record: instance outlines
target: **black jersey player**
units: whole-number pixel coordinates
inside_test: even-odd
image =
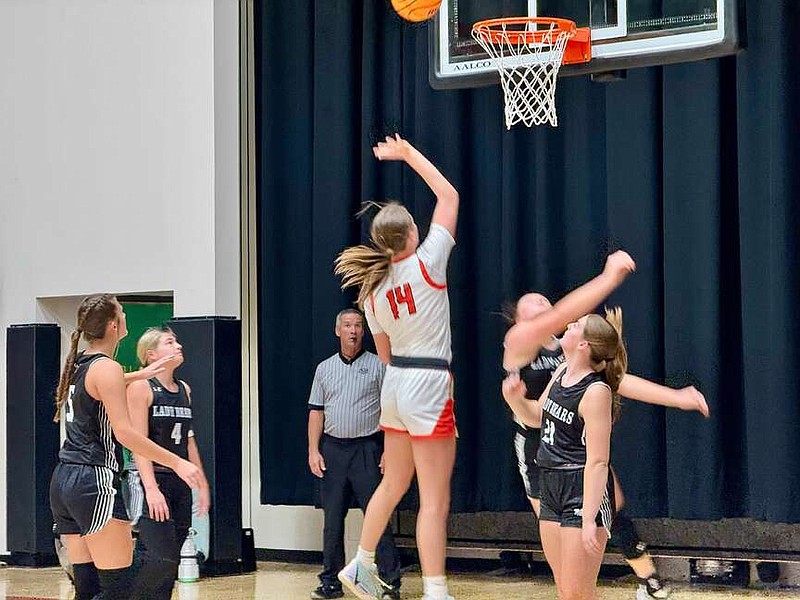
[[[89,599],[102,592],[104,598],[129,598],[132,552],[131,532],[120,492],[121,444],[172,469],[191,487],[200,487],[201,474],[196,466],[159,446],[137,432],[130,423],[125,398],[125,380],[121,366],[111,359],[119,342],[127,333],[124,310],[113,295],[103,294],[85,298],[78,307],[77,324],[56,394],[56,420],[64,419],[66,436],[50,484],[50,501],[56,528],[73,567],[77,600]],[[77,353],[81,336],[88,343],[85,351]]]
[[[174,372],[183,362],[182,346],[169,328],[149,328],[140,338],[137,345],[137,356],[143,367],[164,358],[173,357],[164,364],[164,370],[149,380],[136,382],[128,387],[128,400],[131,419],[136,428],[160,446],[167,449],[190,461],[199,469],[201,475],[197,511],[200,515],[207,513],[210,503],[209,487],[203,472],[202,463],[193,432],[192,419],[191,391],[186,383],[175,378]],[[139,521],[138,548],[141,560],[141,571],[134,587],[132,599],[167,600],[171,597],[180,559],[180,550],[191,525],[192,503],[192,490],[168,468],[136,454],[135,458],[144,492],[144,501]]]
[[[640,580],[639,596],[665,598],[669,592],[660,577],[645,542],[641,540],[633,522],[624,511],[624,496],[615,473],[612,468],[616,514],[611,527],[613,543],[619,547],[625,558]],[[708,417],[708,407],[702,394],[692,386],[675,390],[626,373],[620,383],[620,394],[628,398],[648,403],[690,411],[696,410]],[[520,472],[526,493],[535,513],[539,516],[539,469],[535,462],[540,440],[540,428],[527,424],[515,414],[514,446]],[[531,362],[520,370],[520,378],[525,385],[524,398],[529,401],[538,400],[555,370],[564,360],[559,340],[552,337],[541,349]],[[551,304],[545,296],[537,293],[529,293],[522,296],[515,306],[505,312],[509,322],[525,321],[550,308]]]
[[[540,469],[540,534],[546,558],[553,572],[559,597],[594,597],[597,577],[614,515],[614,487],[609,465],[612,418],[618,407],[617,390],[627,367],[627,354],[621,336],[621,311],[612,311],[605,319],[597,315],[587,315],[569,325],[561,341],[566,361],[558,368],[537,404],[542,432],[536,461]],[[504,396],[518,415],[527,420],[528,405],[520,405],[521,379],[513,372],[503,383]]]

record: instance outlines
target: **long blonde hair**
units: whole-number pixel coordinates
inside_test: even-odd
[[[588,315],[584,328],[583,337],[589,344],[591,350],[590,358],[596,371],[603,373],[605,379],[612,391],[612,413],[615,420],[619,415],[621,408],[621,401],[618,390],[621,381],[626,372],[628,364],[627,350],[622,335],[622,310],[618,306],[605,311],[605,318],[599,315],[593,314]]]
[[[118,318],[118,303],[114,295],[108,294],[101,294],[87,297],[82,300],[77,310],[77,326],[71,337],[70,349],[61,373],[56,395],[56,411],[54,417],[55,423],[60,420],[61,409],[68,393],[81,336],[88,342],[100,340],[105,336],[108,323]]]
[[[371,223],[370,234],[372,245],[359,245],[347,248],[338,255],[334,262],[334,272],[342,278],[342,289],[353,286],[359,286],[357,303],[361,308],[370,295],[386,277],[393,257],[405,249],[409,233],[413,224],[413,218],[407,209],[397,202],[389,202],[381,207]]]

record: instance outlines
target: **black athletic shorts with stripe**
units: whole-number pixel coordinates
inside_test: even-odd
[[[583,483],[584,469],[554,469],[540,468],[540,520],[557,522],[563,527],[570,527],[581,528],[583,511]],[[615,512],[614,486],[613,477],[609,468],[607,484],[596,519],[596,524],[605,528],[609,535]]]
[[[62,535],[71,534],[90,535],[99,531],[113,518],[128,522],[128,517],[121,492],[119,475],[107,467],[80,464],[60,463],[56,467],[51,478],[50,491],[50,502],[57,534]]]
[[[514,444],[518,467],[524,486],[526,495],[530,498],[538,499],[540,496],[540,479],[539,468],[535,462],[536,455],[540,444],[540,429],[536,428],[524,428],[515,422],[514,427]]]

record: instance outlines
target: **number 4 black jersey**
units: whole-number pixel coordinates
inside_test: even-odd
[[[564,388],[561,383],[566,369],[558,375],[542,405],[542,417],[541,440],[536,459],[538,466],[551,469],[572,469],[583,468],[586,463],[585,428],[584,420],[579,414],[579,406],[584,394],[589,387],[597,384],[607,386],[600,373],[590,373],[573,385]]]
[[[148,380],[153,395],[153,399],[148,418],[148,437],[156,443],[184,459],[188,459],[188,437],[193,436],[192,423],[192,409],[185,384],[177,380],[178,392],[169,391],[156,377]],[[154,462],[153,466],[155,471],[171,471],[167,468]]]

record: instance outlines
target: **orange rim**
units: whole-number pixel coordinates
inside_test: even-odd
[[[508,17],[506,18],[497,18],[480,21],[474,24],[472,30],[483,37],[488,33],[489,39],[492,43],[501,43],[507,41],[513,44],[526,43],[543,43],[545,35],[554,32],[565,32],[569,38],[574,36],[577,31],[576,23],[568,19],[545,17]],[[530,30],[526,29],[529,24],[546,25],[548,29]],[[517,26],[525,26],[518,29],[513,28]]]

